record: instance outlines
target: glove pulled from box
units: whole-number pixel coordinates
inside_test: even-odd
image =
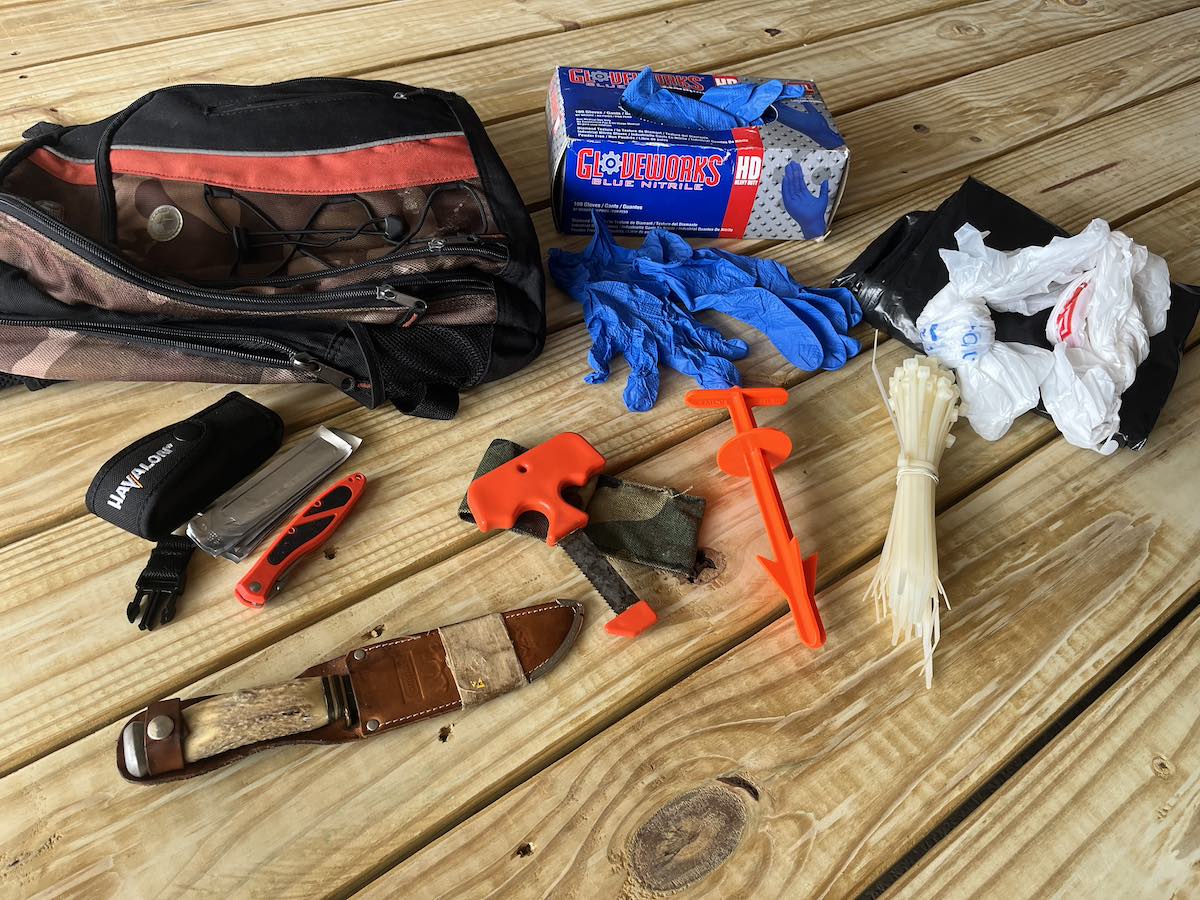
[[[647,411],[658,399],[660,362],[695,379],[702,388],[711,389],[740,385],[741,377],[733,362],[747,355],[747,345],[695,320],[693,313],[714,309],[750,325],[765,334],[792,364],[807,371],[839,368],[860,349],[848,331],[861,320],[861,309],[851,293],[844,289],[814,290],[798,284],[778,261],[743,256],[711,248],[694,248],[680,237],[658,228],[647,234],[640,249],[620,247],[613,239],[599,215],[593,214],[594,237],[581,254],[551,248],[548,266],[551,275],[564,291],[584,306],[584,319],[594,342],[588,359],[593,371],[584,380],[596,384],[608,380],[612,358],[622,353],[631,368],[623,398],[630,411]]]

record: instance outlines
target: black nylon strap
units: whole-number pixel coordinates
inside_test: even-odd
[[[127,607],[127,617],[131,623],[136,621],[140,630],[151,630],[158,624],[166,625],[174,618],[176,602],[186,586],[186,570],[196,546],[187,536],[168,535],[156,545],[136,583],[136,595]]]
[[[455,416],[459,407],[459,396],[456,389],[445,385],[424,383],[414,386],[414,394],[410,397],[392,401],[400,412],[417,417],[439,420],[449,420]]]
[[[115,190],[110,160],[111,148],[117,132],[133,114],[157,95],[156,91],[143,96],[115,116],[101,134],[98,142],[94,167],[96,175],[101,224],[108,242],[114,246],[117,242],[117,216]]]

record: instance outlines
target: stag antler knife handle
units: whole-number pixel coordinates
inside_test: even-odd
[[[301,678],[271,686],[241,690],[208,698],[181,710],[185,726],[182,744],[184,762],[198,761],[241,746],[310,731],[328,724],[335,715],[324,678]]]

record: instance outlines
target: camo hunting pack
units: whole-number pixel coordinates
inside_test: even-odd
[[[39,123],[24,133],[27,140],[0,163],[0,370],[20,376],[32,387],[59,380],[201,381],[231,383],[327,381],[369,408],[391,401],[403,412],[438,418],[453,416],[460,391],[519,370],[539,353],[545,336],[544,289],[537,238],[517,191],[474,111],[457,94],[387,82],[313,77],[266,86],[186,85],[155,90],[108,119],[81,127]]]

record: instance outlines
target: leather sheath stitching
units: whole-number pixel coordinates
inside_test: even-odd
[[[522,616],[533,614],[538,614],[556,609],[559,607],[546,607],[544,608],[532,609],[516,613],[506,616],[506,619],[516,618]]]
[[[453,701],[448,703],[416,712],[402,717],[386,721],[381,727],[385,727],[414,718],[438,711],[461,705],[460,701]]]
[[[369,652],[411,641],[419,639],[425,635],[413,635],[389,640],[358,649],[362,649]],[[352,654],[354,651],[350,651]]]

